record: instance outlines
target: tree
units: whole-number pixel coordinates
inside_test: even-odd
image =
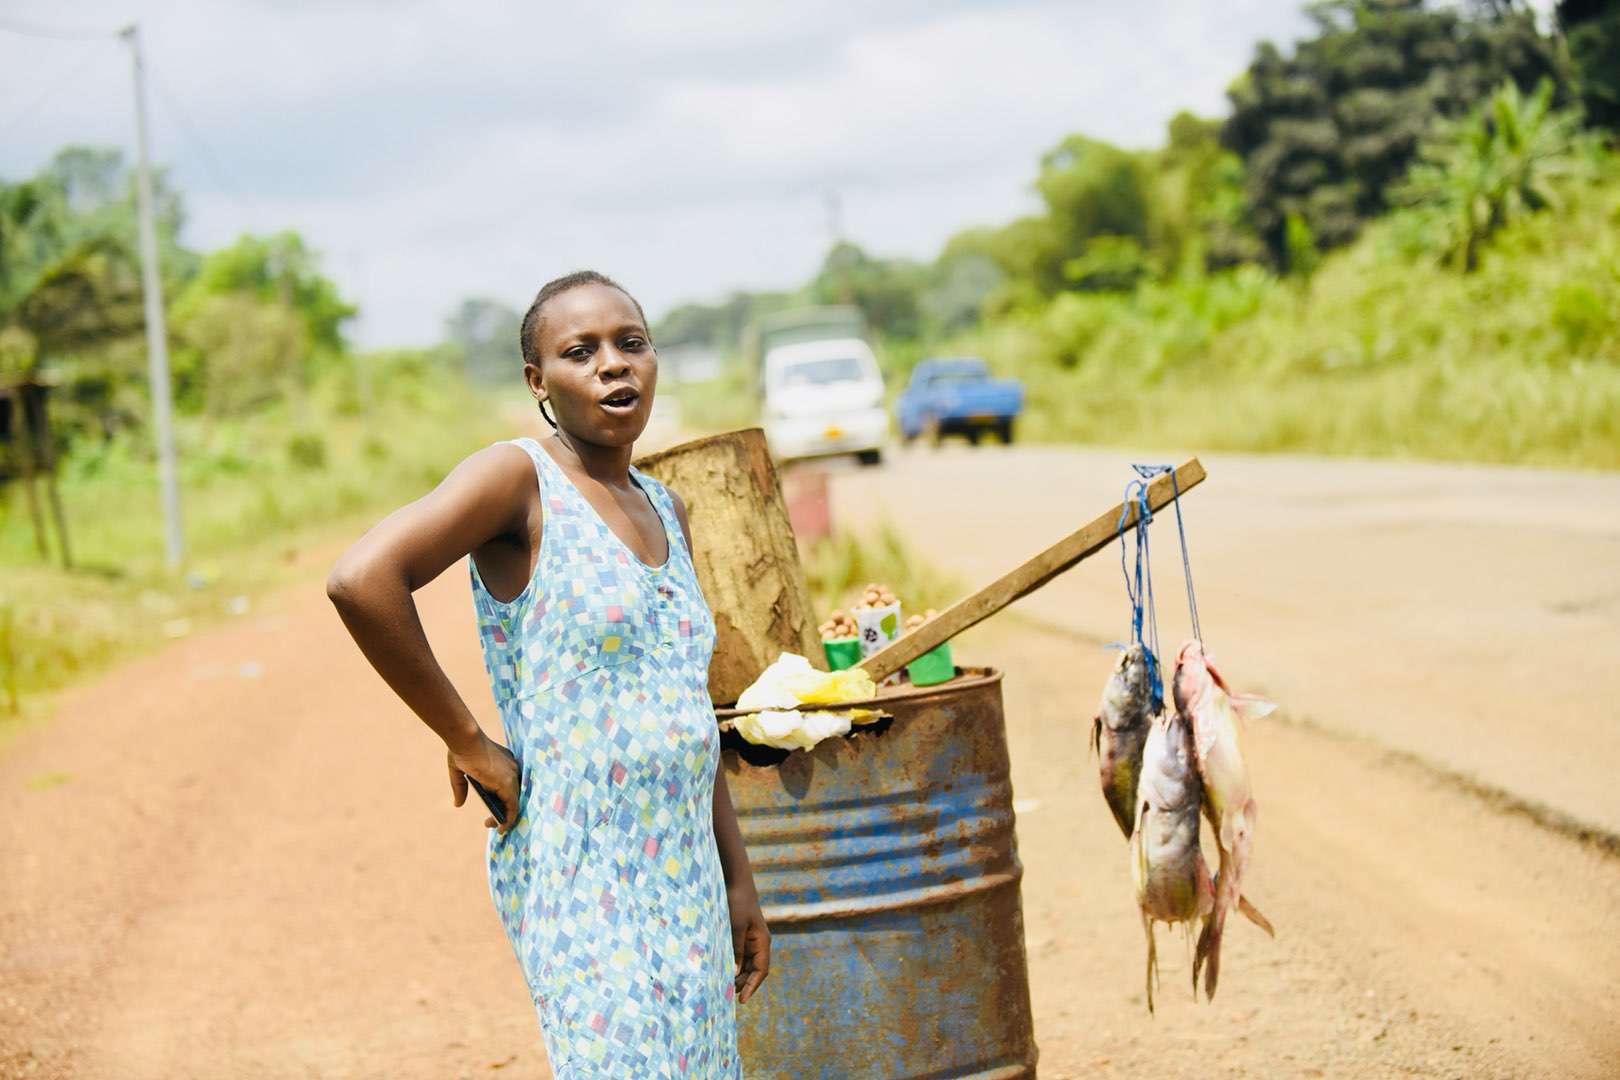
[[[670,311],[651,328],[655,346],[701,345],[723,353],[738,349],[747,328],[760,317],[809,302],[802,291],[779,291],[751,292],[738,290],[715,304],[693,303],[683,304]]]
[[[1242,160],[1220,144],[1221,121],[1201,118],[1185,110],[1172,118],[1168,126],[1166,147],[1157,155],[1154,240],[1152,249],[1164,269],[1190,264],[1212,270],[1261,259],[1260,245],[1246,219],[1244,203],[1244,169]]]
[[[1101,236],[1128,238],[1146,244],[1151,236],[1153,211],[1148,167],[1142,157],[1098,140],[1072,134],[1043,156],[1035,187],[1047,205],[1047,211],[1066,254],[1079,254],[1089,240]]]
[[[140,287],[135,264],[115,225],[119,171],[117,154],[70,149],[59,153],[35,178],[16,184],[0,183],[0,341],[0,363],[12,370],[32,371],[45,361],[96,348],[142,328]]]
[[[1075,133],[1044,154],[1034,186],[1046,206],[1043,214],[1020,218],[998,228],[972,228],[956,234],[947,243],[936,265],[936,275],[959,260],[974,259],[981,265],[980,281],[988,279],[981,268],[985,262],[999,271],[999,281],[983,300],[991,309],[1002,310],[1033,303],[1069,289],[1119,288],[1123,276],[1133,280],[1162,260],[1160,246],[1160,217],[1153,156],[1130,152]]]
[[[318,255],[292,230],[265,237],[244,234],[233,245],[210,253],[175,304],[177,318],[185,319],[209,296],[244,293],[266,303],[278,303],[297,313],[304,322],[314,359],[331,358],[346,353],[343,325],[357,313],[354,305],[341,297],[335,283],[320,273]]]
[[[1565,37],[1574,66],[1578,93],[1589,124],[1606,129],[1612,133],[1620,133],[1620,5],[1611,0],[1561,0],[1556,9],[1558,25]]]
[[[1511,82],[1505,82],[1487,102],[1464,120],[1443,126],[1425,146],[1400,195],[1407,201],[1432,215],[1439,225],[1440,247],[1445,260],[1466,273],[1477,268],[1482,245],[1498,230],[1519,215],[1543,209],[1554,200],[1546,182],[1570,168],[1580,121],[1577,112],[1552,109],[1553,86],[1547,80],[1528,98]]]
[[[1323,249],[1349,242],[1365,219],[1384,211],[1429,129],[1438,121],[1460,117],[1506,78],[1525,90],[1551,77],[1555,95],[1567,95],[1567,81],[1554,44],[1538,32],[1530,12],[1509,0],[1477,0],[1471,9],[1428,8],[1422,0],[1319,0],[1307,9],[1317,30],[1288,57],[1268,42],[1259,46],[1247,72],[1227,91],[1234,111],[1222,130],[1223,142],[1242,157],[1247,171],[1246,201],[1250,219],[1275,265],[1287,264],[1287,217],[1297,214]]]
[[[202,384],[200,388],[203,406],[210,416],[241,415],[286,395],[299,392],[287,382],[297,379],[300,361],[308,351],[308,326],[294,311],[278,303],[267,304],[241,292],[210,295],[191,313],[185,328],[186,341],[206,360],[201,366]]]
[[[854,304],[861,309],[869,326],[877,332],[894,337],[916,338],[920,330],[920,295],[925,284],[925,269],[911,260],[874,258],[854,243],[844,241],[834,245],[824,258],[821,270],[811,284],[809,291],[813,302],[824,304]]]
[[[489,385],[510,385],[520,372],[522,366],[520,335],[522,314],[501,301],[485,298],[467,298],[446,321],[446,338],[459,352],[464,370],[471,379]]]
[[[284,394],[289,395],[302,420],[307,390],[318,374],[350,360],[342,329],[357,310],[319,270],[318,258],[297,233],[289,231],[266,237],[243,235],[232,245],[208,254],[193,277],[172,304],[172,327],[182,343],[173,358],[179,405],[219,412],[240,412]],[[223,323],[232,317],[243,320],[243,328],[234,331]],[[219,389],[224,380],[246,380],[251,384]],[[242,336],[257,333],[266,336],[262,347]]]

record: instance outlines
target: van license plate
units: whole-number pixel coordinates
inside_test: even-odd
[[[829,440],[841,438],[844,433],[842,429],[835,425],[830,425],[824,429],[824,437]]]

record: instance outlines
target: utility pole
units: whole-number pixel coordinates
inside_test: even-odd
[[[148,154],[144,67],[137,24],[131,24],[119,33],[132,49],[135,92],[137,201],[150,387],[164,517],[166,567],[171,571],[179,570],[183,561],[183,541],[172,417],[171,384],[167,352],[167,339]]]
[[[841,198],[836,189],[828,189],[824,194],[824,201],[827,214],[827,223],[831,245],[836,246],[844,241]]]

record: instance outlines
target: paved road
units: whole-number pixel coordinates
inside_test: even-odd
[[[1373,741],[1620,836],[1620,716],[1615,677],[1620,668],[1620,475],[1232,455],[1203,455],[1209,478],[1184,504],[1205,639],[1232,676],[1273,696],[1292,717]],[[1050,448],[948,446],[899,453],[881,470],[834,469],[834,520],[853,529],[884,516],[899,524],[920,552],[976,587],[1118,501],[1132,459],[1115,452]],[[1128,616],[1117,556],[1100,554],[1013,608],[1101,644],[1128,632]],[[1162,637],[1171,649],[1190,631],[1171,517],[1152,528]]]

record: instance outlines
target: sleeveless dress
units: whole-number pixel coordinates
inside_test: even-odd
[[[660,483],[632,468],[631,477],[647,495],[663,523],[669,555],[662,567],[648,567],[615,535],[548,453],[533,438],[511,439],[533,459],[543,504],[543,534],[534,574],[520,595],[504,604],[487,592],[473,559],[468,560],[482,651],[509,746],[522,764],[519,817],[507,835],[489,830],[488,877],[492,898],[530,989],[554,1074],[559,1080],[588,1077],[740,1077],[735,1024],[734,965],[724,881],[713,831],[712,798],[720,741],[706,685],[715,633],[669,493]]]

